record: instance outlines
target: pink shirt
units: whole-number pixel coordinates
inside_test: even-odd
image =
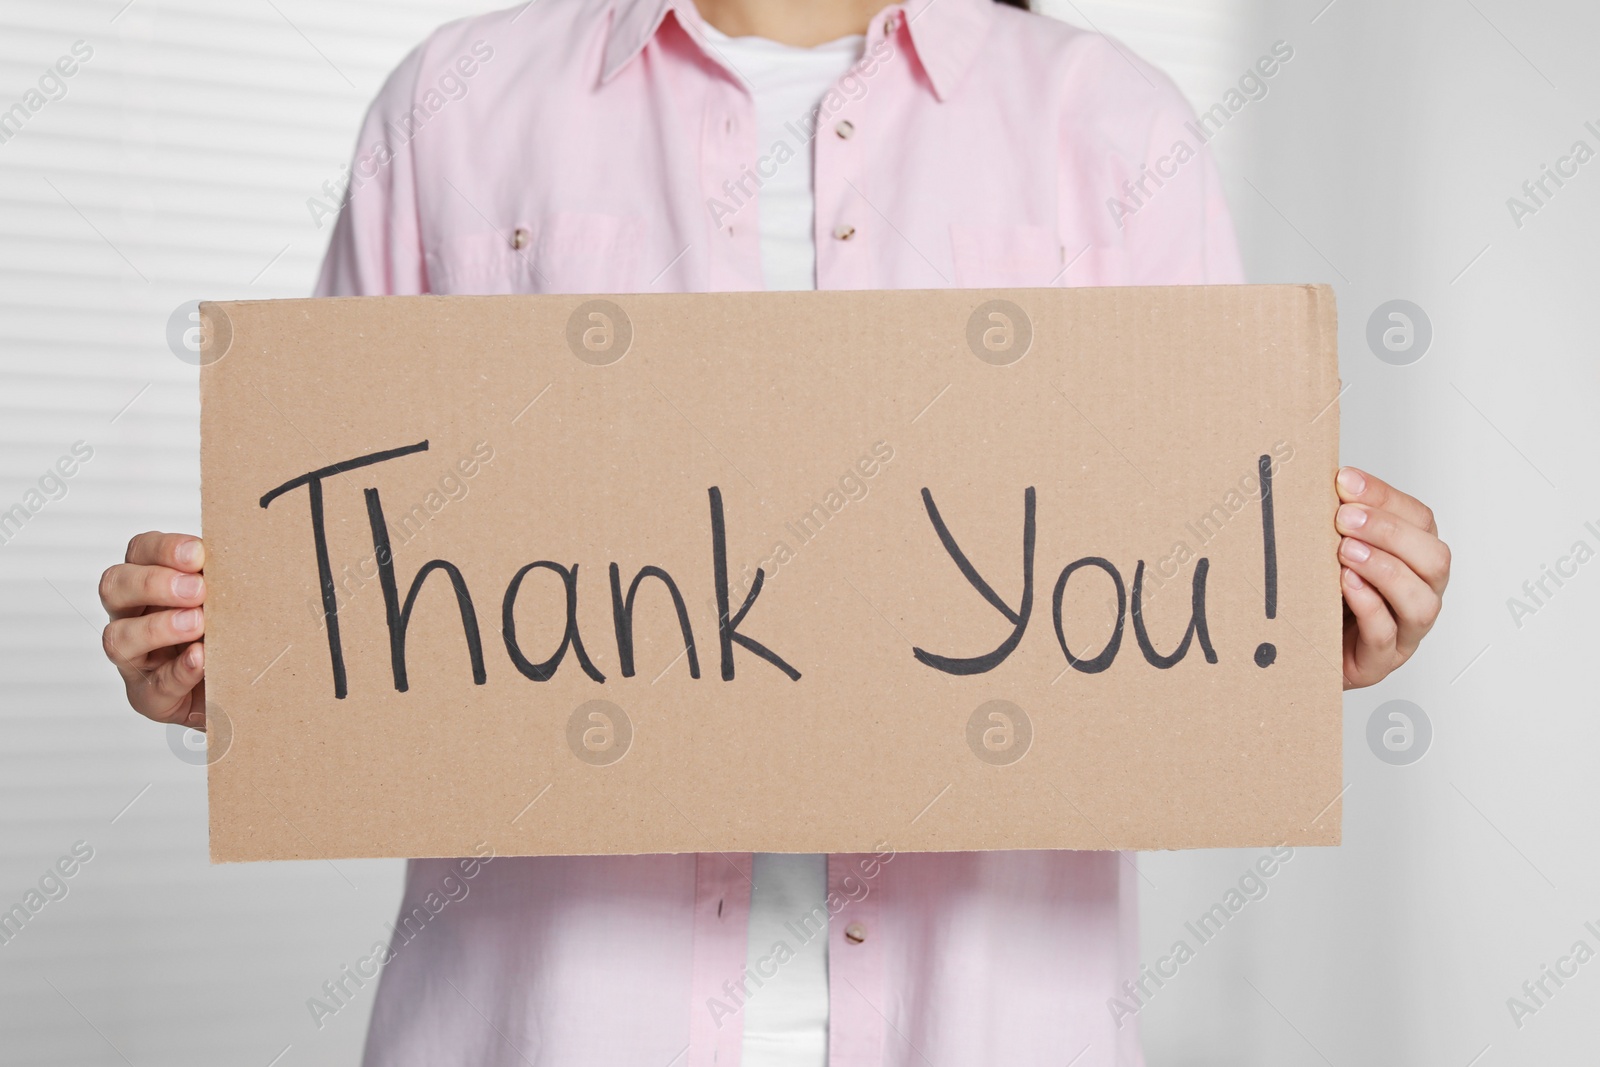
[[[357,143],[350,199],[337,222],[318,295],[760,290],[762,286],[756,192],[783,154],[757,142],[753,103],[741,79],[706,41],[692,0],[544,0],[442,27],[400,65],[373,105]],[[1202,128],[1168,79],[1096,35],[985,0],[906,0],[872,19],[862,62],[823,103],[814,147],[818,289],[1229,283],[1243,280],[1230,222]],[[491,861],[413,860],[400,916],[378,990],[365,1059],[368,1067],[552,1064],[592,1067],[735,1067],[740,1054],[742,1002],[760,994],[761,974],[745,975],[751,861],[747,853]],[[1138,1067],[1137,1023],[1107,1004],[1138,977],[1136,879],[1131,857],[1113,852],[996,852],[829,857],[829,1054],[832,1067],[903,1065]],[[797,115],[794,138],[810,135],[810,122]]]

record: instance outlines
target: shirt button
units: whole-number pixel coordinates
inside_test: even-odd
[[[530,233],[528,229],[524,227],[517,227],[512,234],[511,243],[513,249],[520,250],[524,248],[529,244],[530,238]]]
[[[890,36],[897,32],[899,25],[899,17],[897,12],[889,15],[886,19],[884,25],[884,30],[885,36]]]
[[[846,224],[842,224],[834,228],[833,235],[836,239],[843,241],[848,241],[853,237],[856,231],[853,226]]]
[[[864,925],[859,922],[851,922],[845,927],[844,934],[846,940],[854,944],[860,944],[867,938],[867,931]]]
[[[835,131],[838,137],[842,139],[849,139],[855,131],[853,123],[848,120],[842,120],[835,125]]]

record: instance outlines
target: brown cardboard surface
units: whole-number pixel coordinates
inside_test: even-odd
[[[1324,286],[1194,288],[386,298],[204,304],[202,439],[213,860],[467,854],[487,840],[500,855],[682,852],[1161,848],[1338,843],[1341,781],[1340,599],[1334,527],[1338,387],[1334,295]],[[480,641],[479,685],[450,568],[429,571],[405,625],[403,692],[397,685],[393,638],[415,576],[434,559],[449,562],[467,592]],[[694,641],[695,679],[669,587],[651,570],[632,601],[632,672],[625,672],[610,570],[616,563],[623,611],[635,576],[647,566],[671,576]],[[327,614],[311,514],[318,491],[335,616]],[[719,510],[730,630],[720,635],[716,572]],[[1168,666],[1199,600],[1206,626]],[[343,685],[339,686],[326,623],[336,619]],[[393,566],[393,611],[388,605],[380,558]],[[375,551],[374,511],[392,547]]]

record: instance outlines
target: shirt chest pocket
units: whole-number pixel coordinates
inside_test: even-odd
[[[638,264],[644,229],[642,217],[583,212],[556,212],[515,224],[500,233],[486,228],[443,236],[425,256],[431,293],[484,295],[519,293],[623,293],[639,291]]]
[[[1052,231],[1039,226],[982,226],[950,224],[954,285],[959,288],[976,288],[1047,287],[1058,279],[1065,264],[1061,246]]]

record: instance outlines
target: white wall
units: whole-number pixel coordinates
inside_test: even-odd
[[[1586,567],[1518,630],[1505,599],[1598,526],[1592,302],[1600,160],[1588,166],[1518,231],[1504,201],[1570,144],[1600,112],[1590,55],[1600,19],[1576,2],[1530,6],[1495,0],[1269,4],[1265,1],[1051,3],[1051,13],[1114,33],[1172,73],[1200,108],[1210,106],[1255,57],[1285,39],[1296,55],[1216,141],[1254,280],[1331,280],[1342,301],[1345,455],[1430,499],[1457,554],[1455,581],[1440,629],[1407,672],[1347,701],[1345,846],[1303,851],[1139,1013],[1153,1065],[1466,1064],[1576,1063],[1600,1003],[1600,962],[1590,963],[1518,1031],[1504,1001],[1571,946],[1600,915],[1592,819],[1600,735],[1581,670],[1594,645],[1600,562]],[[0,510],[18,501],[77,440],[94,456],[0,551],[0,908],[9,907],[79,840],[95,850],[69,887],[0,952],[0,1064],[354,1064],[369,1000],[314,1029],[304,1001],[383,932],[398,893],[398,863],[206,865],[204,772],[172,752],[165,729],[135,719],[99,652],[94,578],[134,529],[198,527],[194,372],[167,349],[168,315],[192,297],[302,296],[327,238],[305,206],[345,159],[360,112],[393,62],[435,22],[493,4],[462,0],[8,0],[0,14],[0,109],[81,39],[95,55],[0,153]],[[1153,961],[1242,875],[1256,851],[1152,855],[1143,859],[1145,957]],[[1423,306],[1436,330],[1428,355],[1410,367],[1383,364],[1366,348],[1365,319],[1377,305],[1398,296]],[[1384,764],[1366,746],[1368,714],[1393,697],[1423,706],[1436,730],[1428,755],[1410,767]]]

